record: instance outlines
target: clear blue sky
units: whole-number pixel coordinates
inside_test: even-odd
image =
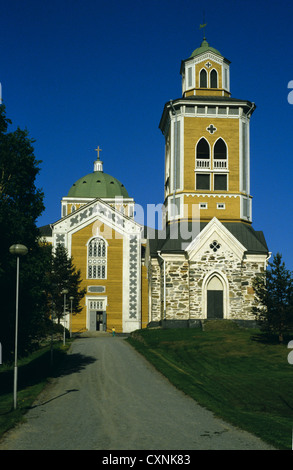
[[[13,127],[27,128],[31,137],[35,139],[35,155],[42,161],[37,186],[44,190],[46,209],[37,224],[41,226],[60,219],[60,201],[67,193],[74,181],[92,171],[98,145],[103,149],[101,156],[104,162],[104,171],[118,178],[139,205],[163,203],[164,169],[164,139],[158,127],[165,102],[181,97],[180,65],[202,41],[202,32],[198,27],[203,21],[203,7],[207,23],[206,34],[208,42],[231,61],[231,85],[232,97],[256,102],[257,108],[251,120],[251,193],[253,197],[253,225],[256,230],[263,230],[272,253],[281,252],[288,268],[293,269],[292,234],[293,105],[288,104],[288,82],[293,79],[292,2],[212,0],[208,3],[195,0],[106,0],[0,0],[1,23],[0,32],[0,79],[7,115],[13,122]]]

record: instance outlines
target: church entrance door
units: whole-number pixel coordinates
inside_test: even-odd
[[[96,299],[90,298],[87,302],[87,311],[88,319],[87,324],[90,331],[106,331],[107,321],[106,307],[107,301],[106,303],[106,298],[102,299]]]
[[[207,319],[222,319],[224,316],[223,293],[223,285],[221,281],[217,276],[213,276],[210,280],[207,287]]]
[[[207,293],[207,318],[210,319],[216,319],[223,318],[223,291],[217,290],[208,290]]]
[[[99,331],[106,331],[106,312],[102,311],[97,311],[96,314],[96,330]]]

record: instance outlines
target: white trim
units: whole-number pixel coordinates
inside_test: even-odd
[[[105,238],[99,234],[97,229],[97,234],[93,236],[89,239],[85,245],[86,245],[87,249],[87,255],[86,274],[86,280],[107,280],[107,276],[108,256],[108,248],[109,244]],[[102,277],[89,277],[88,270],[89,272],[89,244],[96,239],[102,240],[105,244],[106,249],[105,250],[105,256],[101,258],[105,258],[105,275]]]
[[[190,64],[192,65],[187,65],[185,69],[185,90],[189,90],[195,87],[195,82],[194,78],[195,74],[195,69],[194,65]],[[191,71],[191,84],[189,84],[189,71]]]
[[[212,166],[213,170],[222,171],[228,171],[229,165],[229,148],[227,144],[227,143],[223,137],[219,136],[215,142],[214,143],[212,149]],[[222,140],[224,143],[226,147],[226,158],[227,164],[226,168],[215,168],[214,164],[215,158],[215,154],[214,156],[215,151],[215,147],[216,143],[220,140]],[[216,160],[218,160],[217,158]]]
[[[86,329],[89,330],[90,326],[90,320],[89,311],[90,313],[89,302],[92,301],[102,301],[103,303],[103,307],[104,307],[103,311],[107,312],[108,301],[108,297],[106,296],[100,296],[98,297],[94,295],[86,295],[85,297],[86,317]]]
[[[195,171],[202,171],[206,172],[206,171],[211,169],[212,165],[211,166],[212,158],[212,148],[210,143],[206,138],[206,137],[202,135],[197,141],[195,144],[195,149],[194,153],[195,157]],[[209,166],[205,168],[197,168],[197,160],[202,160],[201,158],[197,159],[197,147],[199,143],[203,138],[208,144],[209,148],[209,159],[204,159],[207,160],[209,162]]]
[[[204,66],[199,70],[198,77],[198,86],[199,84],[198,88],[201,88],[206,89],[210,88],[209,85],[209,74],[205,67]],[[205,87],[201,86],[201,82],[200,78],[202,70],[204,70],[206,74],[207,80],[207,86]]]
[[[197,253],[203,246],[206,242],[209,237],[216,236],[221,239],[224,243],[228,245],[238,259],[243,259],[243,255],[247,250],[216,217],[214,217],[194,239],[186,248],[185,250],[188,254],[190,260],[193,261],[195,258]]]
[[[229,176],[227,171],[223,172],[225,171],[214,170],[213,175],[213,187],[212,191],[229,191],[229,180],[228,176]],[[215,176],[217,176],[218,175],[226,175],[227,177],[227,186],[226,190],[221,189],[219,190],[215,189]]]
[[[218,71],[214,68],[213,67],[210,71],[209,69],[209,79],[210,87],[208,88],[219,89],[219,75]],[[211,87],[211,72],[214,70],[216,72],[217,78],[217,86],[215,87]]]
[[[207,169],[204,171],[199,171],[201,172],[197,171],[195,173],[195,190],[204,190],[201,188],[197,189],[196,179],[197,175],[198,174],[202,174],[200,175],[207,174],[209,177],[209,189],[205,189],[205,191],[211,191],[211,172]]]
[[[199,206],[200,210],[204,210],[208,209],[208,204],[206,203],[199,203]]]
[[[168,220],[175,220],[180,218],[184,216],[183,209],[183,194],[181,194],[175,196],[175,207],[177,207],[176,205],[176,201],[179,201],[179,212],[174,215],[174,214],[171,209],[173,208],[174,204],[174,197],[173,195],[168,198]]]
[[[179,123],[180,133],[179,131],[180,140],[179,153],[180,151],[179,160],[179,166],[180,172],[179,185],[175,189],[175,193],[183,188],[184,180],[183,181],[184,175],[184,116],[178,116],[178,113],[176,117],[172,115],[171,129],[170,138],[170,155],[169,178],[169,192],[174,194],[174,167],[175,145],[175,122],[177,122],[177,126]],[[176,173],[176,180],[178,180],[178,177]],[[176,154],[176,162],[178,157]]]

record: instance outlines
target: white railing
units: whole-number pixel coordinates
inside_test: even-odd
[[[214,164],[214,168],[217,169],[227,169],[227,160],[225,159],[214,159],[213,164]]]
[[[196,168],[201,169],[199,168],[209,169],[210,167],[210,159],[196,159]]]

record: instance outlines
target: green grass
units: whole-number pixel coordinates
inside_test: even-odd
[[[55,376],[58,366],[68,350],[70,343],[68,341],[65,347],[60,343],[54,343],[53,358],[53,367],[51,364],[51,355],[49,346],[36,351],[27,357],[18,361],[18,375],[17,398],[17,407],[14,411],[13,401],[14,365],[0,365],[0,437],[8,430],[24,419],[24,415],[28,411],[39,394],[48,382],[49,379]]]
[[[282,345],[266,341],[257,330],[238,328],[233,322],[207,322],[204,331],[197,329],[148,329],[140,330],[132,334],[127,340],[178,388],[218,416],[227,421],[258,436],[278,449],[291,449],[293,418],[293,366],[288,363],[287,358],[288,354],[287,343]]]

